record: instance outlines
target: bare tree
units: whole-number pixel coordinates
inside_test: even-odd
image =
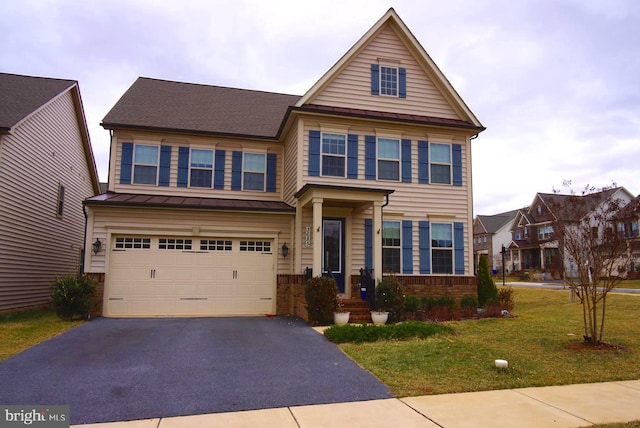
[[[557,195],[550,201],[550,208],[555,218],[553,225],[565,267],[565,281],[574,290],[583,310],[584,332],[584,343],[595,345],[602,343],[606,312],[607,294],[620,283],[629,259],[626,242],[613,223],[612,218],[627,201],[613,197],[618,189],[614,186],[600,189],[589,187],[585,188],[580,195],[571,190],[571,195]],[[564,183],[569,188],[571,183]]]

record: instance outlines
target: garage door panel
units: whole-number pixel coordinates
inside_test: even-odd
[[[107,286],[107,316],[212,316],[257,315],[275,312],[275,280],[274,269],[275,255],[270,251],[274,243],[270,240],[133,237],[117,237],[114,241],[122,247],[111,250]]]

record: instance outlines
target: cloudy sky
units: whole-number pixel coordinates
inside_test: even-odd
[[[98,125],[106,114],[138,76],[302,95],[392,6],[487,129],[473,143],[474,214],[493,214],[527,206],[538,192],[551,192],[570,179],[575,190],[582,190],[586,185],[607,186],[615,182],[636,195],[640,193],[640,6],[639,0],[395,0],[286,1],[272,0],[186,0],[176,1],[146,0],[1,0],[0,72],[78,80],[101,181],[107,181],[109,133]]]

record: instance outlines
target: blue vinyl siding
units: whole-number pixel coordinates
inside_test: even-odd
[[[376,180],[376,136],[365,136],[365,179],[370,180]]]
[[[461,145],[459,144],[452,144],[452,156],[453,178],[453,186],[462,186],[462,166]]]
[[[177,187],[188,187],[189,167],[189,147],[179,147],[178,154],[178,166]]]
[[[420,270],[420,274],[430,274],[431,272],[430,236],[430,226],[429,221],[419,221],[419,254]]]
[[[427,141],[418,141],[418,177],[419,183],[424,184],[429,184],[429,147]]]
[[[123,142],[122,145],[121,168],[120,173],[120,184],[131,184],[132,169],[133,161],[133,143],[129,142]]]
[[[348,134],[347,139],[347,178],[352,179],[358,179],[358,135]]]
[[[171,146],[165,146],[161,146],[160,155],[159,183],[159,186],[170,186],[170,179],[171,157]]]
[[[455,274],[463,275],[465,273],[464,258],[464,234],[463,223],[459,222],[454,222],[454,254]]]
[[[404,68],[399,68],[398,72],[399,74],[399,98],[406,98],[407,93],[406,88],[406,69]]]
[[[232,177],[231,190],[242,190],[242,151],[232,151]]]
[[[373,269],[373,223],[372,219],[367,218],[365,221],[365,267],[369,269]]]
[[[412,221],[406,220],[402,220],[402,274],[413,274],[413,260],[412,225]]]
[[[215,167],[214,176],[214,189],[220,190],[224,190],[224,180],[225,160],[226,154],[225,150],[215,150],[215,162],[214,169]]]
[[[276,180],[277,174],[276,176],[277,164],[277,154],[273,153],[267,154],[266,175],[266,192],[276,192]]]
[[[308,176],[320,176],[320,165],[321,135],[320,131],[314,130],[309,130],[309,149],[308,172]]]
[[[380,92],[379,87],[379,79],[380,81],[379,72],[379,65],[377,64],[372,64],[371,67],[371,94],[374,95],[379,95]]]
[[[410,183],[412,181],[411,160],[411,140],[407,139],[402,139],[402,150],[401,154],[402,160],[402,182],[406,182]]]

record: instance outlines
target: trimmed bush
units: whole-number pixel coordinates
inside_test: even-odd
[[[480,306],[484,307],[496,301],[498,296],[498,291],[496,286],[490,273],[487,257],[483,255],[480,256],[478,271],[478,301]]]
[[[398,324],[390,325],[377,326],[365,324],[359,325],[330,326],[324,333],[327,339],[335,343],[343,343],[350,342],[354,343],[373,342],[381,340],[407,340],[416,338],[423,339],[441,333],[449,333],[453,331],[450,327],[440,325],[432,323],[425,323],[417,321],[407,321]]]
[[[507,286],[509,287],[499,289],[497,299],[501,309],[506,310],[510,312],[514,310],[513,309],[515,304],[513,294],[513,290],[511,286]]]
[[[329,325],[333,323],[333,314],[336,309],[338,301],[337,302],[338,288],[336,282],[333,278],[325,277],[317,277],[309,279],[305,286],[305,296],[309,318],[309,322],[313,325]]]
[[[51,288],[51,304],[57,315],[60,319],[70,321],[77,317],[82,318],[88,318],[91,307],[90,299],[95,291],[95,283],[87,275],[83,275],[67,274],[69,275],[56,279]]]
[[[478,306],[478,299],[474,296],[465,296],[460,301],[461,315],[466,318],[468,318],[476,315]]]
[[[375,290],[376,294],[376,298],[375,302],[377,311],[389,312],[388,323],[394,323],[400,321],[404,312],[404,298],[402,286],[395,276],[391,275],[383,278],[377,285]]]

